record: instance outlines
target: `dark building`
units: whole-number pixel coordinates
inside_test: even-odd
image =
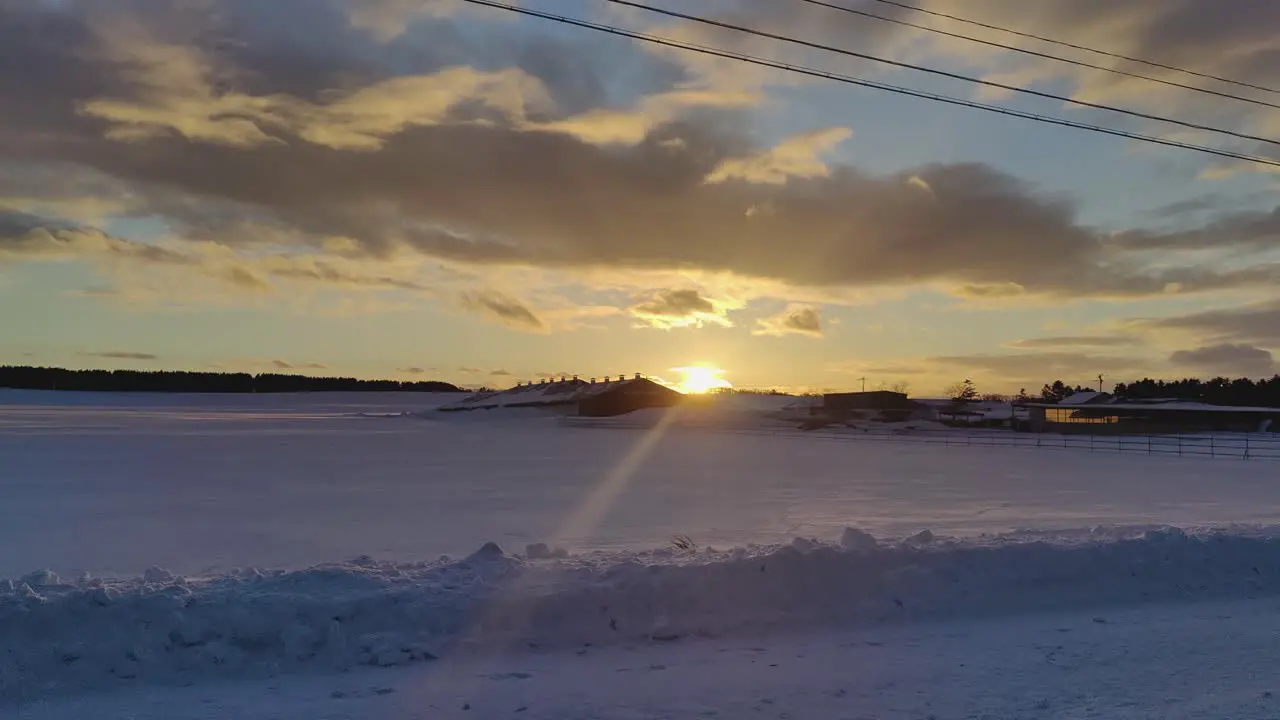
[[[867,410],[913,410],[916,404],[908,398],[907,394],[889,391],[868,391],[866,392],[830,393],[823,395],[823,408],[830,411]]]
[[[870,391],[866,392],[834,393],[825,394],[818,413],[833,420],[866,419],[876,418],[890,422],[900,422],[925,418],[934,416],[932,410],[923,404],[910,400],[906,394],[889,391]]]
[[[1254,432],[1280,432],[1280,408],[1220,406],[1191,401],[1137,402],[1112,401],[1099,403],[1059,404],[1028,403],[1023,405],[1030,413],[1028,425],[1030,430],[1039,432],[1136,434],[1141,433]]]
[[[453,412],[502,409],[535,408],[558,414],[591,417],[612,417],[642,409],[672,407],[685,397],[681,393],[637,374],[632,378],[619,377],[615,380],[606,379],[585,381],[576,377],[517,386],[503,391],[475,394],[458,402],[439,408],[443,412]]]
[[[587,417],[611,417],[625,414],[636,410],[652,408],[662,408],[674,406],[684,398],[683,394],[646,378],[639,378],[621,383],[612,383],[597,392],[583,391],[577,401],[577,415]]]

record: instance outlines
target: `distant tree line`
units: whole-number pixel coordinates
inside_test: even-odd
[[[269,373],[261,374],[173,371],[99,370],[71,370],[59,368],[12,366],[0,366],[0,387],[18,389],[124,392],[242,393],[334,392],[339,391],[384,392],[461,392],[460,388],[449,383],[437,381],[404,382],[392,380],[366,380],[338,377],[315,377]]]
[[[1040,400],[1045,402],[1056,403],[1075,394],[1083,392],[1093,392],[1092,389],[1079,385],[1073,387],[1064,383],[1060,380],[1055,380],[1053,383],[1044,385],[1041,392]],[[1020,399],[1030,399],[1024,390],[1020,394]]]
[[[1133,383],[1116,385],[1115,394],[1132,400],[1167,398],[1197,401],[1217,405],[1268,407],[1280,407],[1280,374],[1271,378],[1256,381],[1246,378],[1231,379],[1220,377],[1205,381],[1197,379],[1186,379],[1171,381],[1145,379]]]
[[[1169,381],[1146,379],[1131,383],[1117,383],[1114,388],[1114,395],[1130,400],[1172,399],[1194,401],[1217,405],[1268,407],[1280,407],[1280,374],[1270,379],[1254,380],[1247,378],[1232,379],[1220,377],[1205,381],[1193,378]],[[1094,389],[1078,385],[1073,387],[1058,380],[1044,386],[1038,399],[1045,402],[1056,403],[1077,393],[1094,391]],[[1017,396],[1021,400],[1032,400],[1025,390]]]
[[[1114,395],[1132,401],[1167,399],[1195,401],[1215,405],[1266,407],[1280,407],[1280,374],[1270,379],[1256,380],[1245,378],[1232,379],[1220,377],[1205,381],[1192,378],[1171,381],[1146,379],[1131,383],[1117,383],[1114,388]],[[1011,397],[995,394],[980,394],[972,381],[965,380],[947,387],[946,394],[957,405],[972,403],[978,400],[1058,403],[1078,393],[1094,392],[1094,388],[1078,385],[1073,386],[1058,380],[1044,385],[1038,396],[1033,396],[1024,388],[1015,396]]]

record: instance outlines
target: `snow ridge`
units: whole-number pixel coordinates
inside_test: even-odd
[[[18,699],[132,681],[169,682],[197,676],[237,676],[364,665],[387,666],[429,661],[446,653],[491,652],[534,644],[540,647],[655,641],[837,623],[863,625],[1171,601],[1256,597],[1280,594],[1280,539],[1265,534],[1168,528],[1131,533],[1099,532],[1048,541],[1027,536],[956,542],[922,532],[902,542],[884,543],[859,530],[848,529],[837,544],[802,538],[783,546],[566,555],[538,544],[523,555],[510,555],[491,542],[465,559],[397,564],[366,558],[294,571],[243,570],[215,577],[183,578],[154,567],[137,579],[67,581],[46,570],[0,582],[0,698]]]

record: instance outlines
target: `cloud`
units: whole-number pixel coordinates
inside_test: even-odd
[[[698,289],[667,289],[654,292],[647,298],[632,306],[629,311],[631,315],[646,326],[661,329],[701,327],[708,323],[730,328],[734,325],[727,317],[727,305],[706,297]]]
[[[490,371],[488,375],[495,377],[508,377],[513,376],[513,373],[504,369],[496,369]]]
[[[925,374],[929,372],[927,368],[916,365],[890,365],[888,366],[870,366],[856,370],[851,370],[845,371],[860,374],[895,377],[896,376],[908,376]]]
[[[351,26],[368,32],[379,41],[388,42],[404,35],[414,20],[420,16],[429,13],[439,16],[449,15],[460,11],[468,6],[459,0],[433,0],[429,2],[422,0],[349,0],[347,10],[349,21]]]
[[[1210,310],[1186,315],[1156,318],[1141,318],[1130,320],[1129,325],[1142,330],[1171,331],[1187,333],[1219,343],[1252,344],[1280,348],[1280,301],[1269,301],[1240,307]]]
[[[104,257],[155,264],[188,265],[197,262],[189,255],[156,245],[112,237],[92,228],[69,227],[56,224],[46,219],[11,213],[0,213],[0,259],[57,259],[79,257]]]
[[[270,362],[276,369],[291,370],[326,370],[330,369],[328,365],[318,362],[306,362],[300,363],[292,362],[281,359],[275,359]]]
[[[719,183],[734,180],[765,184],[783,184],[793,178],[818,178],[830,176],[830,169],[820,157],[851,136],[853,132],[846,128],[831,128],[807,133],[787,139],[776,147],[747,157],[724,159],[704,180],[708,183]]]
[[[798,334],[813,337],[822,337],[823,333],[820,311],[817,307],[793,304],[778,315],[757,320],[758,328],[752,332],[756,335],[768,335],[779,336],[791,334]]]
[[[677,90],[648,96],[634,109],[606,109],[594,110],[561,120],[525,125],[529,130],[570,135],[585,142],[598,145],[632,145],[642,142],[656,130],[675,120],[688,110],[700,108],[744,108],[757,104],[760,98],[756,94],[737,92],[717,92],[705,90]],[[659,147],[669,151],[687,149],[683,138],[673,137],[659,141]]]
[[[544,332],[547,326],[529,307],[519,300],[493,290],[482,290],[463,293],[461,297],[463,306],[515,329],[534,332]]]
[[[1028,294],[1027,288],[1017,283],[1009,282],[993,282],[981,284],[963,284],[953,288],[953,293],[960,297],[981,300],[999,300],[1022,297]]]
[[[926,358],[923,362],[937,373],[947,371],[978,376],[1008,386],[1041,384],[1059,379],[1075,384],[1096,382],[1096,375],[1101,372],[1110,377],[1147,372],[1157,365],[1147,358],[1133,356],[1107,355],[1066,351],[940,356]]]
[[[1103,232],[1082,221],[1074,200],[979,163],[926,164],[882,174],[828,157],[849,130],[827,128],[762,148],[751,116],[782,76],[656,51],[611,38],[541,34],[474,14],[464,22],[396,0],[329,3],[295,0],[168,4],[129,0],[110,5],[69,0],[60,3],[0,2],[0,65],[27,69],[0,77],[0,177],[18,164],[46,178],[5,207],[57,219],[111,212],[174,228],[164,244],[117,245],[85,228],[9,226],[0,254],[8,263],[91,255],[103,262],[133,262],[176,277],[188,271],[261,294],[295,281],[348,290],[430,293],[437,285],[398,264],[411,256],[424,266],[517,267],[573,272],[695,272],[729,275],[811,293],[926,284],[977,298],[1133,298],[1271,286],[1280,281],[1280,265],[1262,254],[1274,248],[1274,213],[1231,211],[1197,227]],[[1203,0],[1102,11],[1059,0],[1029,5],[1001,1],[982,11],[998,22],[1055,32],[1065,27],[1108,47],[1221,65],[1233,77],[1269,78],[1280,41],[1260,29],[1275,10],[1248,13]],[[1023,83],[1060,78],[1093,99],[1119,93],[1156,106],[1170,97],[1100,73],[1081,73],[863,22],[832,11],[748,0],[723,6],[725,15],[751,24],[875,50],[941,55]],[[654,28],[668,37],[700,38],[765,56],[806,61],[808,52],[679,23]],[[474,293],[462,306],[517,328],[540,330],[555,324],[522,303],[491,303]],[[1212,245],[1247,254],[1244,262],[1189,256]],[[47,181],[61,172],[86,180],[69,188]],[[72,209],[78,202],[96,198],[104,209]],[[831,59],[842,70],[861,64]]]
[[[89,261],[108,274],[126,274],[133,270],[164,269],[171,273],[177,271],[201,276],[236,290],[258,293],[280,290],[294,282],[355,290],[386,291],[405,291],[422,294],[434,294],[434,288],[416,278],[420,263],[374,258],[350,258],[293,252],[269,253],[253,247],[236,248],[219,243],[183,241],[166,238],[145,242],[115,237],[91,227],[69,226],[50,219],[18,213],[0,211],[0,261]],[[134,283],[139,282],[136,275],[129,278]]]
[[[103,351],[97,352],[84,353],[87,356],[105,359],[128,360],[151,361],[158,360],[159,356],[151,353],[130,351]]]
[[[1280,206],[1268,212],[1251,212],[1243,211],[1219,215],[1205,224],[1185,231],[1161,232],[1146,230],[1134,230],[1113,235],[1109,241],[1116,246],[1128,250],[1219,250],[1228,248],[1265,250],[1280,249]],[[1194,200],[1181,208],[1182,212],[1190,212],[1194,204]]]
[[[418,375],[424,374],[430,371],[435,371],[431,368],[425,368],[414,366],[397,368],[396,372],[401,374]]]
[[[1134,335],[1084,335],[1082,336],[1066,336],[1031,338],[1019,340],[1009,343],[1005,346],[1016,349],[1032,350],[1062,348],[1138,346],[1143,344],[1142,338]]]
[[[1170,361],[1176,365],[1195,369],[1234,375],[1269,375],[1276,371],[1276,367],[1272,353],[1267,350],[1244,344],[1219,344],[1188,350],[1175,351],[1170,357]]]

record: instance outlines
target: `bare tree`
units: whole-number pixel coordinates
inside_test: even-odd
[[[972,402],[978,399],[979,394],[973,382],[969,379],[965,379],[946,388],[945,393],[952,399],[958,402]]]

